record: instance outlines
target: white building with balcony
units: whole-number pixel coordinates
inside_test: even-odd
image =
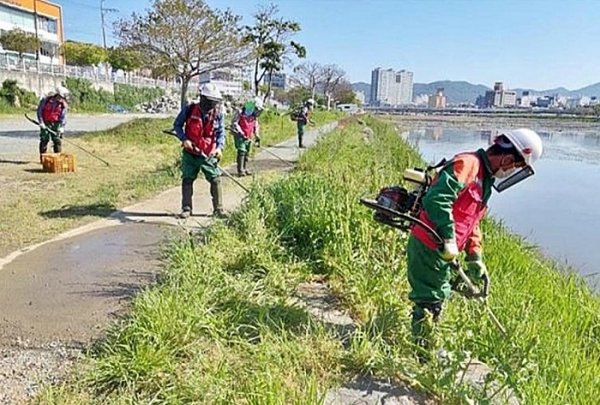
[[[39,62],[43,64],[53,64],[58,65],[62,63],[62,59],[59,54],[59,48],[63,41],[63,35],[62,10],[60,5],[43,0],[0,0],[0,34],[17,29],[37,36],[41,42],[41,46],[39,50]],[[24,61],[32,61],[36,60],[36,52],[23,54]],[[17,56],[16,52],[2,49],[0,44],[0,54],[4,54],[6,58],[12,55]]]
[[[214,83],[219,89],[224,96],[239,97],[244,94],[243,84],[244,78],[242,68],[228,68],[226,69],[219,69],[199,75],[199,87],[206,83]]]

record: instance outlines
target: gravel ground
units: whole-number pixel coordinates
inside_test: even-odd
[[[50,343],[40,347],[30,347],[28,342],[19,342],[15,347],[0,347],[0,403],[7,405],[18,404],[30,399],[37,393],[41,384],[58,382],[69,370],[75,360],[81,352],[79,349],[66,348],[58,343]]]

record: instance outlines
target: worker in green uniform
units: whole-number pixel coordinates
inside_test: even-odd
[[[487,270],[483,259],[482,236],[479,223],[487,211],[487,205],[493,188],[501,192],[534,174],[533,165],[540,157],[543,149],[541,139],[534,131],[527,129],[514,129],[497,136],[488,150],[480,149],[474,152],[460,153],[444,166],[435,177],[430,188],[423,199],[423,207],[419,219],[436,231],[443,240],[443,247],[438,246],[422,226],[414,226],[411,231],[407,247],[407,270],[410,287],[409,298],[413,304],[411,327],[414,342],[423,349],[420,359],[425,362],[429,357],[427,353],[432,346],[433,326],[439,319],[444,301],[450,296],[454,273],[452,262],[457,259],[460,251],[465,251],[466,274],[476,283],[481,282],[482,278],[487,276]]]

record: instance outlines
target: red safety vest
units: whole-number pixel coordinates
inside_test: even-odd
[[[244,114],[240,114],[240,118],[238,120],[238,124],[242,130],[245,139],[251,139],[253,135],[256,128],[256,118],[253,116],[248,116]]]
[[[45,103],[42,109],[41,115],[44,123],[55,123],[59,121],[61,115],[65,105],[61,102],[53,98],[49,98],[45,100]]]
[[[190,106],[189,114],[185,124],[185,133],[188,139],[199,149],[208,156],[213,153],[216,148],[216,137],[213,126],[215,117],[214,111],[210,112],[205,120],[202,119],[202,113],[197,103],[195,103]]]
[[[457,198],[452,207],[452,214],[454,222],[454,228],[456,241],[459,251],[463,250],[469,237],[478,223],[484,216],[487,210],[487,206],[483,201],[483,182],[485,166],[479,159],[475,153],[465,153],[456,156],[463,157],[467,155],[473,155],[479,162],[479,168],[476,180],[466,185],[458,194]],[[434,250],[438,248],[431,236],[421,226],[415,225],[412,228],[413,235],[431,249]],[[435,226],[426,213],[424,208],[419,215],[419,219],[435,230]],[[432,184],[437,180],[436,176]]]

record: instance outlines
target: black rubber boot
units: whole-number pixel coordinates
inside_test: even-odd
[[[210,181],[210,191],[212,199],[213,209],[213,216],[223,218],[225,215],[222,204],[222,190],[220,180],[220,176]]]
[[[180,215],[179,214],[180,218],[187,218],[191,216],[193,212],[193,205],[192,201],[193,191],[193,179],[183,179],[182,182],[182,202],[181,200],[182,211]]]
[[[299,148],[304,148],[303,143],[303,138],[302,136],[298,136],[298,142]]]
[[[237,170],[238,176],[242,177],[245,175],[244,172],[244,157],[245,155],[240,152],[238,152],[237,155]]]
[[[247,154],[243,156],[243,173],[247,176],[251,175],[252,174],[247,168],[247,166],[249,158]]]
[[[40,141],[39,146],[39,152],[40,154],[47,153],[48,143],[49,142]]]
[[[411,325],[413,341],[418,348],[417,357],[419,362],[422,364],[429,362],[432,358],[432,353],[435,343],[434,329],[439,320],[442,309],[441,301],[436,303],[417,303],[413,305]]]
[[[60,140],[56,141],[58,142],[53,143],[53,149],[54,153],[61,153],[62,151],[62,141]]]

